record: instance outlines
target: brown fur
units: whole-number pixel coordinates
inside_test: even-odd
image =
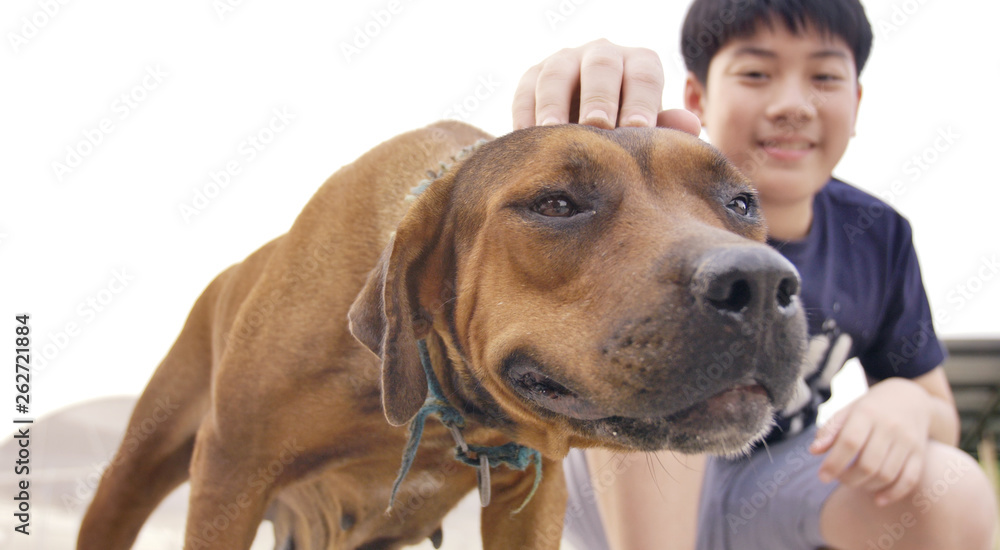
[[[544,478],[526,509],[512,516],[530,489],[535,471],[492,470],[493,502],[481,512],[484,546],[491,549],[557,548],[566,500],[560,461],[571,446],[604,446],[622,449],[738,450],[767,427],[771,412],[789,397],[805,335],[800,312],[793,306],[740,325],[705,308],[698,289],[708,254],[736,248],[767,256],[761,220],[733,218],[724,205],[735,192],[752,193],[744,179],[710,147],[680,132],[653,129],[610,132],[571,126],[520,131],[490,143],[438,179],[410,207],[404,196],[430,170],[487,134],[461,123],[445,122],[393,138],[331,176],[302,211],[291,230],[218,276],[195,304],[183,330],[141,397],[128,425],[137,427],[166,399],[181,406],[158,425],[156,434],[133,448],[123,445],[105,475],[81,527],[78,549],[127,549],[157,502],[190,476],[192,486],[185,548],[248,548],[265,513],[274,521],[278,543],[293,541],[295,550],[325,548],[398,548],[436,535],[443,517],[476,483],[475,469],[456,463],[450,434],[436,421],[429,421],[417,457],[390,513],[384,512],[408,432],[402,427],[425,401],[427,385],[416,351],[416,339],[427,338],[436,375],[449,399],[467,417],[466,439],[477,446],[518,442],[542,452]],[[576,193],[595,213],[570,230],[559,220],[536,217],[531,208],[540,195],[555,189]],[[725,373],[694,384],[715,352],[734,342],[746,346]],[[770,399],[743,396],[728,408],[709,398],[750,380],[766,388]],[[550,377],[570,393],[559,394],[529,383]]]

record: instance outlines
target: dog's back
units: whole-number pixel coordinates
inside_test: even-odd
[[[257,373],[216,372],[224,357],[266,347],[270,353],[295,355],[302,370],[274,374],[304,385],[316,382],[318,372],[336,376],[324,376],[324,385],[330,385],[327,398],[347,414],[358,413],[357,404],[373,408],[373,426],[358,426],[359,433],[384,431],[387,427],[380,410],[377,362],[347,332],[346,317],[349,308],[408,205],[405,198],[411,189],[464,147],[490,136],[471,126],[455,122],[443,122],[387,140],[330,177],[315,194],[288,232],[221,273],[198,298],[177,340],[155,372],[130,418],[125,442],[112,461],[83,520],[77,548],[121,549],[130,547],[147,516],[166,495],[188,477],[196,439],[216,399],[216,407],[246,409],[249,415],[267,409],[265,379]],[[294,422],[343,424],[337,419],[299,418],[293,414]],[[290,508],[278,506],[278,515],[290,526]],[[294,452],[294,442],[286,442],[285,451]],[[251,480],[247,480],[247,490],[254,491]],[[285,316],[292,309],[300,315]],[[215,376],[227,378],[221,385]]]

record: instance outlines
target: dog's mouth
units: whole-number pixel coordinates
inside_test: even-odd
[[[509,363],[507,376],[511,386],[522,398],[551,413],[567,418],[572,426],[581,432],[610,444],[644,450],[673,449],[684,452],[712,452],[731,453],[740,451],[749,443],[761,436],[771,424],[772,415],[776,409],[773,396],[765,386],[753,378],[744,378],[679,410],[662,409],[657,407],[644,410],[637,406],[630,407],[628,412],[615,411],[590,401],[565,385],[544,374],[529,360]]]
[[[513,365],[508,374],[512,386],[516,392],[529,401],[549,411],[572,418],[582,420],[594,420],[608,417],[609,415],[591,402],[580,397],[578,393],[571,390],[523,362],[519,362]]]

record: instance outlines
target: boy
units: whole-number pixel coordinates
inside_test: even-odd
[[[811,339],[799,395],[785,408],[764,444],[742,458],[692,458],[681,466],[669,451],[655,456],[668,471],[656,492],[646,467],[634,467],[603,480],[595,503],[581,496],[580,482],[607,464],[612,452],[573,453],[565,462],[571,495],[567,517],[567,535],[582,548],[605,548],[604,531],[612,548],[789,549],[821,548],[854,549],[886,548],[987,549],[992,542],[997,506],[986,478],[972,459],[954,447],[960,431],[951,392],[940,365],[945,356],[933,330],[908,223],[886,204],[830,176],[853,134],[861,92],[858,77],[872,45],[871,27],[858,0],[696,0],[690,9],[682,32],[682,50],[689,72],[685,88],[685,107],[696,115],[715,145],[754,180],[769,229],[769,241],[799,268]],[[663,84],[662,69],[654,53],[599,41],[558,53],[525,73],[514,100],[514,127],[570,122],[570,105],[578,92],[580,122],[608,128],[620,125],[669,126],[697,133],[698,123],[677,110],[658,113]],[[828,398],[832,375],[851,357],[859,357],[872,387],[818,430],[815,425],[817,406]],[[866,212],[871,225],[857,223]]]

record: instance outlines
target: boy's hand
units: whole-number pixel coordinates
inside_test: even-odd
[[[656,53],[644,48],[628,48],[600,39],[577,48],[561,50],[527,71],[523,76],[515,93],[513,105],[513,123],[515,130],[532,126],[578,122],[608,129],[620,126],[664,126],[682,130],[697,135],[700,130],[700,121],[691,113],[678,109],[660,112],[664,80],[662,65]]]
[[[809,450],[814,454],[829,453],[819,468],[819,477],[824,482],[838,480],[845,485],[873,492],[876,505],[883,506],[898,501],[914,489],[920,477],[932,419],[932,397],[920,384],[901,378],[890,378],[876,384],[864,395],[837,413],[819,430]]]

